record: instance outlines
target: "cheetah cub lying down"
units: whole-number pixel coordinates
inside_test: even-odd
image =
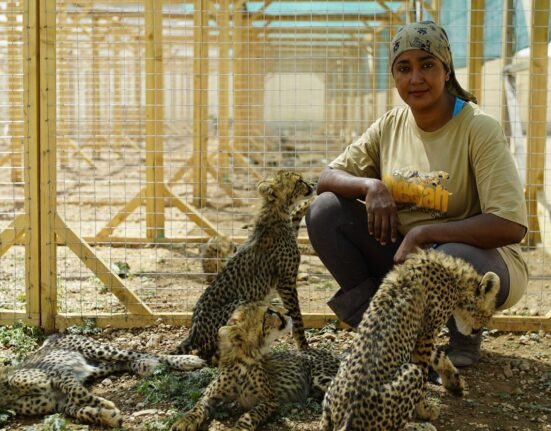
[[[117,427],[121,425],[122,419],[120,412],[112,402],[94,395],[85,388],[84,382],[89,379],[107,376],[113,373],[127,371],[143,376],[151,374],[161,363],[174,369],[187,371],[203,367],[205,363],[200,357],[189,355],[172,355],[152,354],[122,350],[80,335],[71,335],[61,336],[57,334],[48,337],[42,347],[28,357],[18,366],[0,368],[0,408],[13,410],[19,415],[42,415],[56,413],[63,413],[85,423],[94,423],[110,427]]]
[[[221,403],[237,402],[245,411],[232,429],[243,431],[254,430],[274,413],[280,404],[286,402],[304,402],[308,396],[317,396],[321,399],[338,370],[339,359],[330,352],[311,348],[304,351],[271,351],[270,346],[275,340],[291,331],[291,319],[283,308],[263,303],[253,303],[240,306],[233,314],[228,324],[219,329],[219,345],[220,351],[219,374],[206,389],[202,397],[192,409],[179,421],[173,425],[172,431],[195,431],[208,422],[214,408]]]
[[[321,429],[325,431],[391,431],[435,429],[432,425],[409,422],[415,411],[421,419],[434,420],[438,415],[438,409],[428,404],[425,398],[425,387],[427,380],[429,364],[439,373],[444,386],[452,392],[461,393],[465,384],[450,360],[440,351],[435,351],[435,338],[450,316],[454,316],[460,333],[468,334],[483,327],[495,312],[495,300],[500,281],[497,275],[492,272],[480,275],[466,262],[434,250],[424,250],[409,256],[403,264],[397,266],[386,276],[364,315],[357,332],[357,341],[342,364],[324,399],[322,424]]]
[[[228,261],[224,268],[202,294],[194,307],[191,326],[188,337],[178,347],[178,353],[194,353],[208,361],[212,361],[217,349],[217,335],[219,328],[226,324],[238,304],[264,300],[275,291],[281,298],[293,321],[295,341],[300,348],[306,348],[307,344],[297,291],[296,283],[300,260],[300,253],[296,238],[296,232],[290,216],[292,208],[299,202],[313,196],[313,185],[305,181],[300,174],[288,171],[279,171],[272,177],[259,183],[257,189],[262,199],[262,205],[256,217],[253,231],[247,240]]]

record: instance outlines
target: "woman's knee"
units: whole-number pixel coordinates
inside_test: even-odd
[[[306,214],[306,225],[327,225],[327,221],[335,220],[335,219],[341,212],[341,204],[338,196],[331,192],[324,192],[316,197],[316,198],[311,204]]]

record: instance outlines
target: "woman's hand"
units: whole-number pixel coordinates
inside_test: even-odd
[[[413,228],[406,234],[394,256],[394,263],[400,263],[404,262],[407,256],[412,253],[416,252],[417,249],[426,247],[427,244],[421,239],[421,234],[422,227],[418,226]]]
[[[367,193],[365,199],[365,204],[367,212],[368,222],[368,231],[381,245],[385,245],[389,239],[394,243],[398,238],[398,232],[399,220],[396,205],[389,191],[382,181],[376,180],[370,182],[367,188]]]

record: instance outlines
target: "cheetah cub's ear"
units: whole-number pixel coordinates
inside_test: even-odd
[[[258,193],[263,197],[267,199],[273,199],[277,196],[275,196],[275,191],[273,187],[273,181],[269,180],[263,180],[258,183],[257,188]]]
[[[493,305],[495,308],[495,300],[500,288],[500,280],[498,275],[493,272],[486,272],[483,277],[480,283],[476,288],[475,295],[480,297],[483,301],[485,309],[490,309]]]

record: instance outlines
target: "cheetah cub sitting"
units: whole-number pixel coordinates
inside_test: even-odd
[[[192,409],[180,420],[173,425],[172,431],[195,431],[207,422],[217,404],[235,402],[245,410],[232,429],[252,431],[273,414],[282,402],[304,402],[308,396],[317,396],[320,400],[338,370],[339,360],[332,352],[310,348],[304,351],[273,351],[269,349],[273,341],[291,331],[291,319],[284,308],[263,303],[250,303],[237,308],[228,323],[219,330],[219,374],[206,389],[202,397]]]
[[[187,371],[203,367],[205,363],[200,357],[189,355],[172,355],[152,354],[122,350],[80,335],[70,335],[62,336],[57,334],[49,337],[42,346],[17,366],[0,368],[0,409],[10,409],[21,415],[40,415],[56,413],[63,413],[85,423],[94,423],[110,427],[117,427],[121,425],[122,419],[120,412],[112,402],[90,393],[83,383],[89,379],[107,376],[113,373],[127,371],[143,376],[151,374],[161,363],[174,369]]]
[[[275,290],[280,297],[293,320],[295,340],[300,348],[307,348],[307,343],[298,298],[296,283],[300,260],[300,253],[296,239],[296,232],[290,216],[291,210],[296,203],[313,195],[313,185],[305,181],[300,174],[288,171],[280,171],[272,177],[259,183],[257,189],[262,199],[262,205],[256,217],[253,230],[247,240],[228,261],[225,267],[205,290],[198,300],[193,311],[191,327],[188,336],[178,347],[179,353],[194,353],[208,361],[212,360],[217,348],[217,332],[228,320],[233,312],[239,304],[263,300]]]
[[[365,313],[357,331],[357,341],[342,364],[324,399],[322,424],[321,429],[325,431],[341,430],[354,431],[394,431],[428,429],[436,429],[430,424],[417,424],[410,421],[415,411],[421,419],[434,420],[438,415],[438,408],[429,405],[425,398],[425,387],[428,375],[429,363],[440,375],[444,386],[449,390],[456,393],[462,392],[464,382],[449,359],[434,347],[435,339],[443,325],[453,314],[460,332],[468,334],[483,327],[495,312],[495,301],[500,282],[498,276],[492,272],[480,275],[466,262],[434,250],[419,250],[387,274]]]

